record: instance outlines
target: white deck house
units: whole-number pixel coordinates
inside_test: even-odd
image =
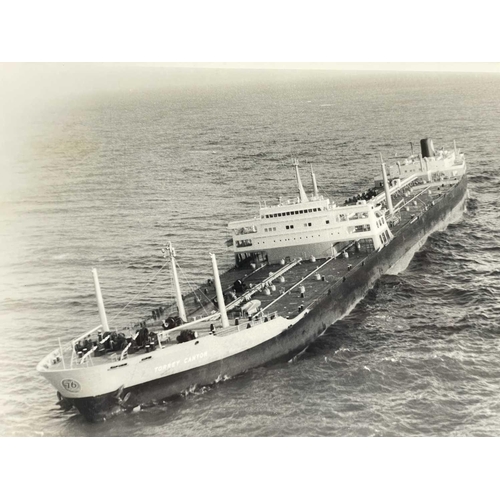
[[[232,234],[232,245],[237,264],[249,260],[276,263],[283,259],[300,258],[304,259],[329,257],[336,254],[345,242],[357,241],[361,245],[371,246],[376,250],[389,242],[392,236],[387,219],[393,217],[392,197],[418,183],[435,182],[463,174],[465,167],[464,155],[459,153],[456,148],[450,152],[442,150],[435,154],[431,139],[424,139],[423,151],[429,151],[433,156],[412,155],[401,163],[397,163],[388,167],[382,162],[382,175],[380,179],[375,179],[375,187],[385,189],[368,201],[360,200],[355,204],[340,206],[318,194],[315,176],[311,169],[314,192],[312,196],[306,195],[301,181],[297,162],[295,166],[299,196],[271,206],[261,206],[257,218],[232,222],[227,225]]]
[[[318,194],[315,179],[313,173],[314,194],[308,197],[303,188],[297,164],[296,169],[299,197],[295,199],[290,199],[273,206],[264,206],[260,208],[258,217],[252,219],[232,222],[228,225],[233,237],[233,249],[238,263],[248,258],[276,263],[283,259],[306,258],[323,258],[335,255],[338,249],[337,244],[357,240],[369,240],[376,250],[389,241],[392,236],[381,206],[362,200],[358,204],[339,207],[328,199]]]

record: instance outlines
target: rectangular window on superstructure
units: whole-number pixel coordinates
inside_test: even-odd
[[[299,210],[299,214],[303,214],[305,212],[303,210]]]
[[[252,246],[252,240],[238,240],[240,241],[236,241],[236,247],[243,247]]]
[[[289,216],[290,214],[290,212],[286,212],[286,215]]]
[[[290,225],[290,229],[293,229],[295,227],[292,225]]]
[[[313,225],[312,224],[310,221],[308,224],[309,227]]]
[[[326,220],[326,224],[329,224],[331,222],[328,220]]]

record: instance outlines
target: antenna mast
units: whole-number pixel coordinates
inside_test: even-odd
[[[302,184],[299,172],[298,165],[298,161],[299,160],[295,159],[295,165],[297,181],[300,199],[301,203],[307,202],[309,201]]]
[[[384,187],[384,188],[386,196],[386,200],[387,208],[391,216],[394,212],[390,193],[389,186],[386,169],[385,164],[382,157],[382,155],[380,152],[380,156],[381,162]]]
[[[174,284],[175,297],[179,315],[183,322],[187,323],[187,318],[184,306],[176,268],[175,250],[171,243],[172,242],[168,242],[166,251],[164,250],[164,256],[170,256],[171,264],[172,277]]]
[[[314,175],[312,164],[311,167],[311,173],[313,185],[314,198],[315,196],[316,198],[319,196],[317,184],[315,174]]]

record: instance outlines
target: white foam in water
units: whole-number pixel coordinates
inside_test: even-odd
[[[398,261],[394,265],[390,267],[386,273],[388,275],[396,275],[405,271],[415,255],[425,244],[430,234],[440,231],[445,231],[449,224],[459,221],[466,209],[466,202],[458,204],[448,215],[445,220],[441,221],[433,230],[432,233],[430,233],[423,238],[415,245]]]

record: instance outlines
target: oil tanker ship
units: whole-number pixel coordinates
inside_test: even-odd
[[[270,205],[261,204],[258,215],[253,219],[231,222],[228,226],[232,236],[228,241],[235,258],[234,267],[219,275],[215,254],[211,254],[213,277],[188,294],[182,290],[178,277],[176,252],[170,243],[164,250],[165,264],[172,276],[175,302],[156,308],[144,319],[131,326],[109,325],[96,271],[92,270],[101,324],[68,342],[60,345],[40,361],[36,369],[57,389],[58,403],[65,410],[75,407],[88,421],[99,421],[121,412],[160,402],[198,387],[213,384],[259,366],[292,359],[302,352],[331,325],[349,313],[381,275],[403,270],[431,232],[443,229],[463,212],[467,196],[466,156],[457,149],[435,151],[432,139],[421,139],[421,154],[413,154],[391,165],[386,165],[381,157],[381,175],[369,189],[337,204],[319,193],[314,173],[311,168],[313,192],[308,194],[302,184],[298,163],[294,163],[299,196]]]

